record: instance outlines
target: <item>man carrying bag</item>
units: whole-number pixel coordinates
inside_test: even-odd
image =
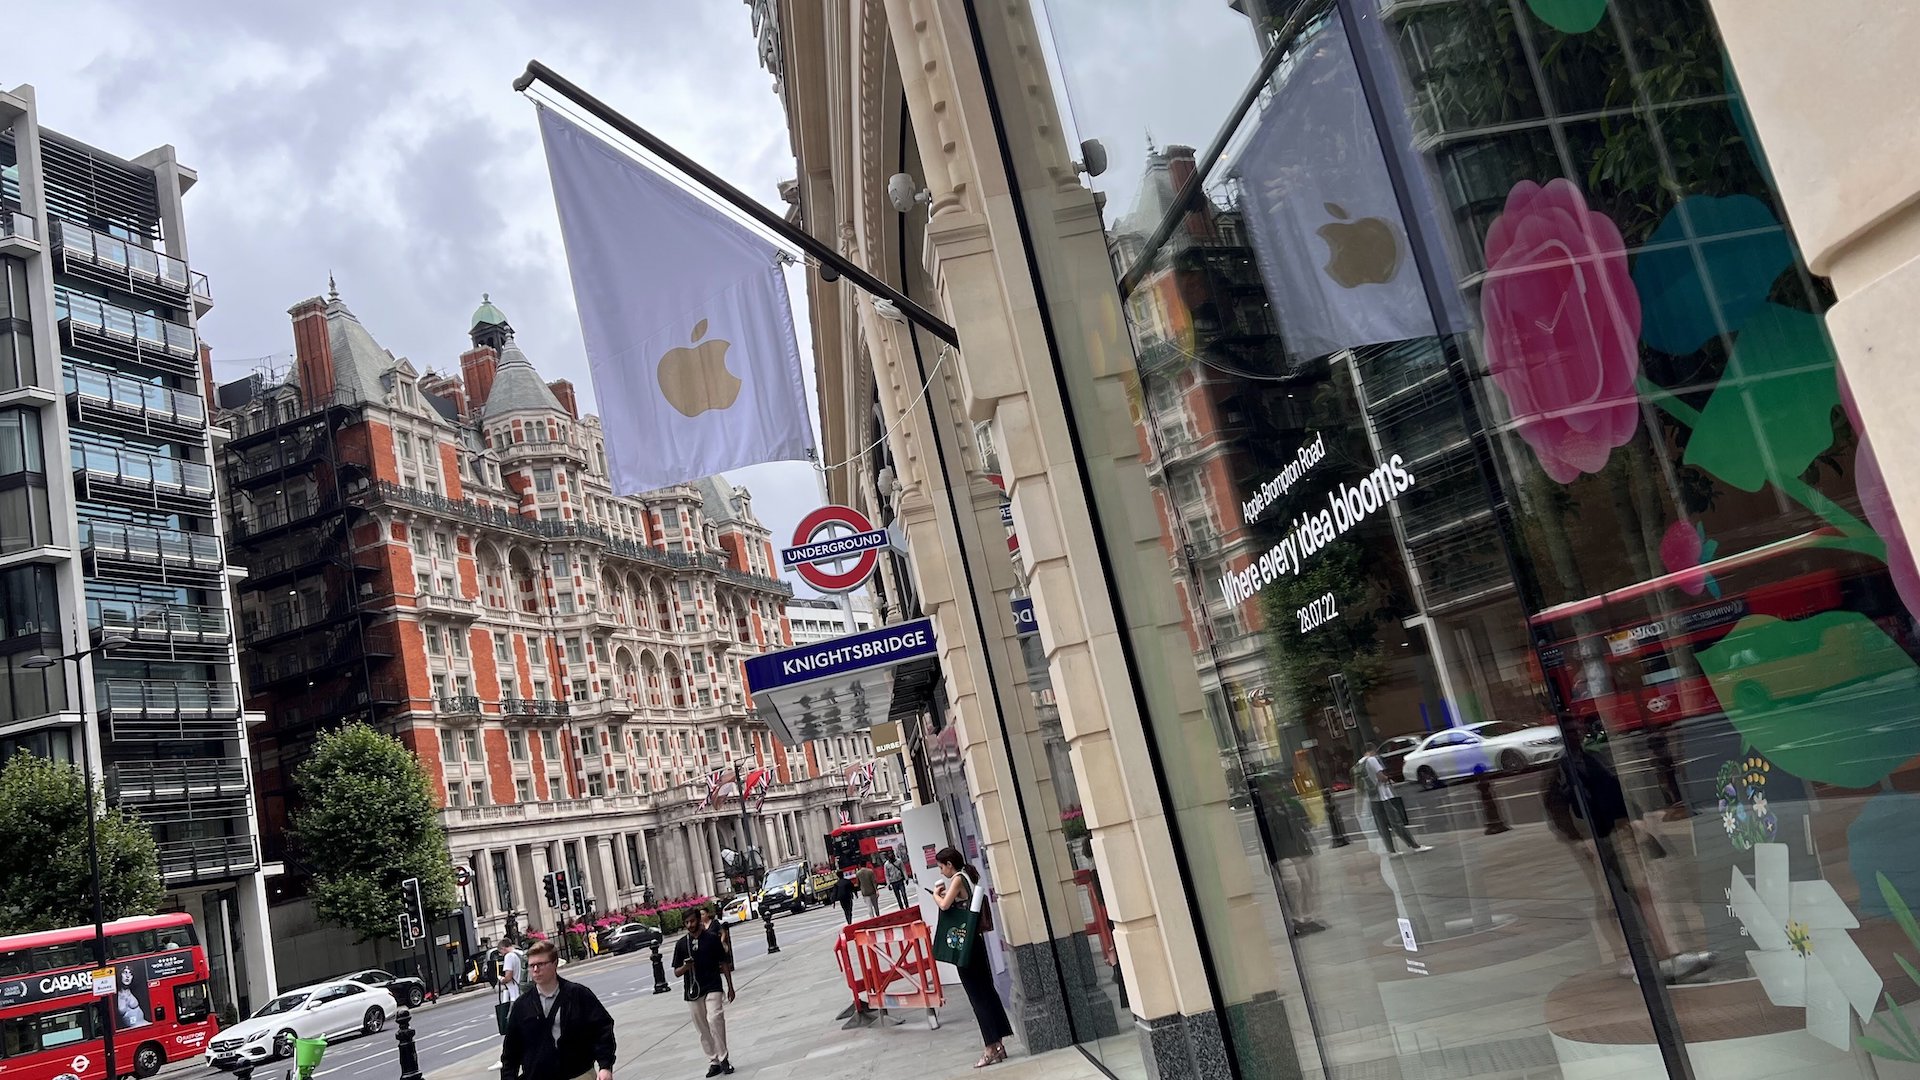
[[[524,961],[514,949],[509,938],[502,937],[497,952],[488,957],[488,965],[496,991],[496,1020],[498,1033],[505,1036],[508,1019],[512,1006],[519,996],[524,968]]]

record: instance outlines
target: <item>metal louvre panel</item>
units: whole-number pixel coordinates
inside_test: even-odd
[[[41,140],[43,170],[46,178],[48,209],[55,215],[94,225],[109,223],[121,226],[133,234],[158,242],[161,234],[155,178],[151,171],[118,161],[43,129]]]

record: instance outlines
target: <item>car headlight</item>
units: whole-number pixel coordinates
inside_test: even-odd
[[[1541,738],[1531,739],[1526,743],[1530,746],[1541,747],[1557,745],[1561,740],[1556,736],[1550,736]]]
[[[270,1031],[266,1029],[262,1029],[246,1036],[244,1042],[250,1044],[261,1040],[269,1035]]]

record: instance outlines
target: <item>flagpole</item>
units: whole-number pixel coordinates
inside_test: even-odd
[[[537,60],[530,60],[525,71],[512,82],[515,91],[524,92],[537,80],[609,126],[649,150],[768,229],[806,252],[822,264],[871,294],[892,302],[904,317],[951,346],[960,346],[955,329],[896,289],[877,278],[802,229],[778,215]]]

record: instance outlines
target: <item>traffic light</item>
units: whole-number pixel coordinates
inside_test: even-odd
[[[577,915],[584,915],[587,910],[586,896],[583,888],[576,886],[571,889],[571,899],[573,911]]]
[[[561,870],[548,873],[543,880],[546,901],[550,908],[563,909],[568,905],[570,898],[567,871]]]
[[[548,908],[556,908],[560,906],[558,893],[556,887],[556,874],[550,871],[542,878],[543,894]]]
[[[413,936],[418,937],[425,925],[425,913],[419,879],[410,877],[402,882],[402,914],[411,924]]]

